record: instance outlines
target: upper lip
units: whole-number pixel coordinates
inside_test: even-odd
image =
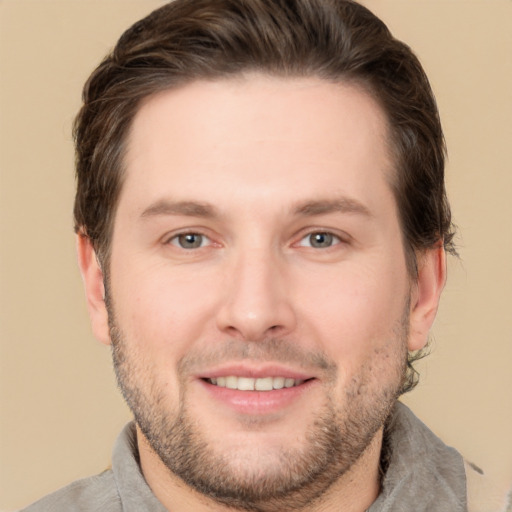
[[[289,368],[280,364],[265,364],[261,365],[249,364],[240,364],[229,364],[220,366],[206,370],[197,374],[197,377],[203,379],[210,379],[214,378],[232,376],[252,378],[281,377],[299,380],[306,380],[316,377],[313,375],[300,370]]]

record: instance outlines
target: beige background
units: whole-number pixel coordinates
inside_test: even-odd
[[[13,510],[78,477],[101,471],[109,464],[112,442],[129,415],[115,389],[108,350],[93,339],[88,323],[80,278],[76,267],[72,229],[73,161],[70,126],[79,104],[81,87],[89,72],[128,25],[162,2],[117,0],[0,0],[0,233],[1,237],[0,482],[0,511]],[[365,2],[384,18],[396,35],[409,43],[422,59],[437,95],[449,148],[448,187],[455,219],[460,229],[459,243],[462,261],[450,261],[449,280],[434,331],[433,354],[421,364],[422,384],[405,401],[447,442],[455,446],[478,465],[491,469],[501,482],[512,482],[512,210],[511,133],[512,115],[512,0],[370,0]]]

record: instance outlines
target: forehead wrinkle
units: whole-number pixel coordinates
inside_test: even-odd
[[[148,218],[157,216],[176,215],[210,218],[216,218],[219,216],[218,212],[214,206],[208,203],[193,201],[175,201],[167,199],[160,199],[145,208],[141,215],[141,218]]]

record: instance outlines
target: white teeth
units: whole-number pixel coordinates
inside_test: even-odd
[[[255,385],[254,389],[260,391],[269,391],[273,389],[273,379],[272,377],[269,377],[265,378],[260,378],[255,380]]]
[[[237,377],[233,376],[228,376],[226,377],[225,378],[225,387],[229,388],[230,389],[237,389],[238,381]]]
[[[285,387],[288,388],[293,387],[295,382],[294,379],[286,378],[284,384]]]
[[[273,378],[273,388],[276,389],[281,389],[284,387],[285,379],[284,377],[277,377]]]
[[[252,378],[240,377],[238,379],[238,384],[237,389],[247,391],[254,390],[255,388],[255,379]],[[236,376],[232,378],[236,379]]]
[[[270,391],[274,389],[290,388],[301,384],[305,381],[282,377],[249,378],[247,377],[227,376],[208,379],[210,383],[222,387],[244,391],[250,391],[254,390],[261,391]]]

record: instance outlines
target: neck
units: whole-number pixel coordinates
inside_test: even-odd
[[[302,508],[293,507],[294,512],[338,512],[342,510],[346,512],[364,512],[376,499],[380,491],[380,473],[379,468],[383,434],[382,428],[377,433],[361,456],[353,466],[335,482],[315,501]],[[233,508],[218,503],[210,498],[203,495],[192,488],[168,469],[151,447],[137,425],[137,436],[141,468],[144,476],[153,493],[169,512],[186,512],[192,510],[196,512],[233,512]],[[250,507],[254,511],[263,512],[269,510],[277,510],[286,511],[286,500],[278,502],[262,503],[258,508]]]

